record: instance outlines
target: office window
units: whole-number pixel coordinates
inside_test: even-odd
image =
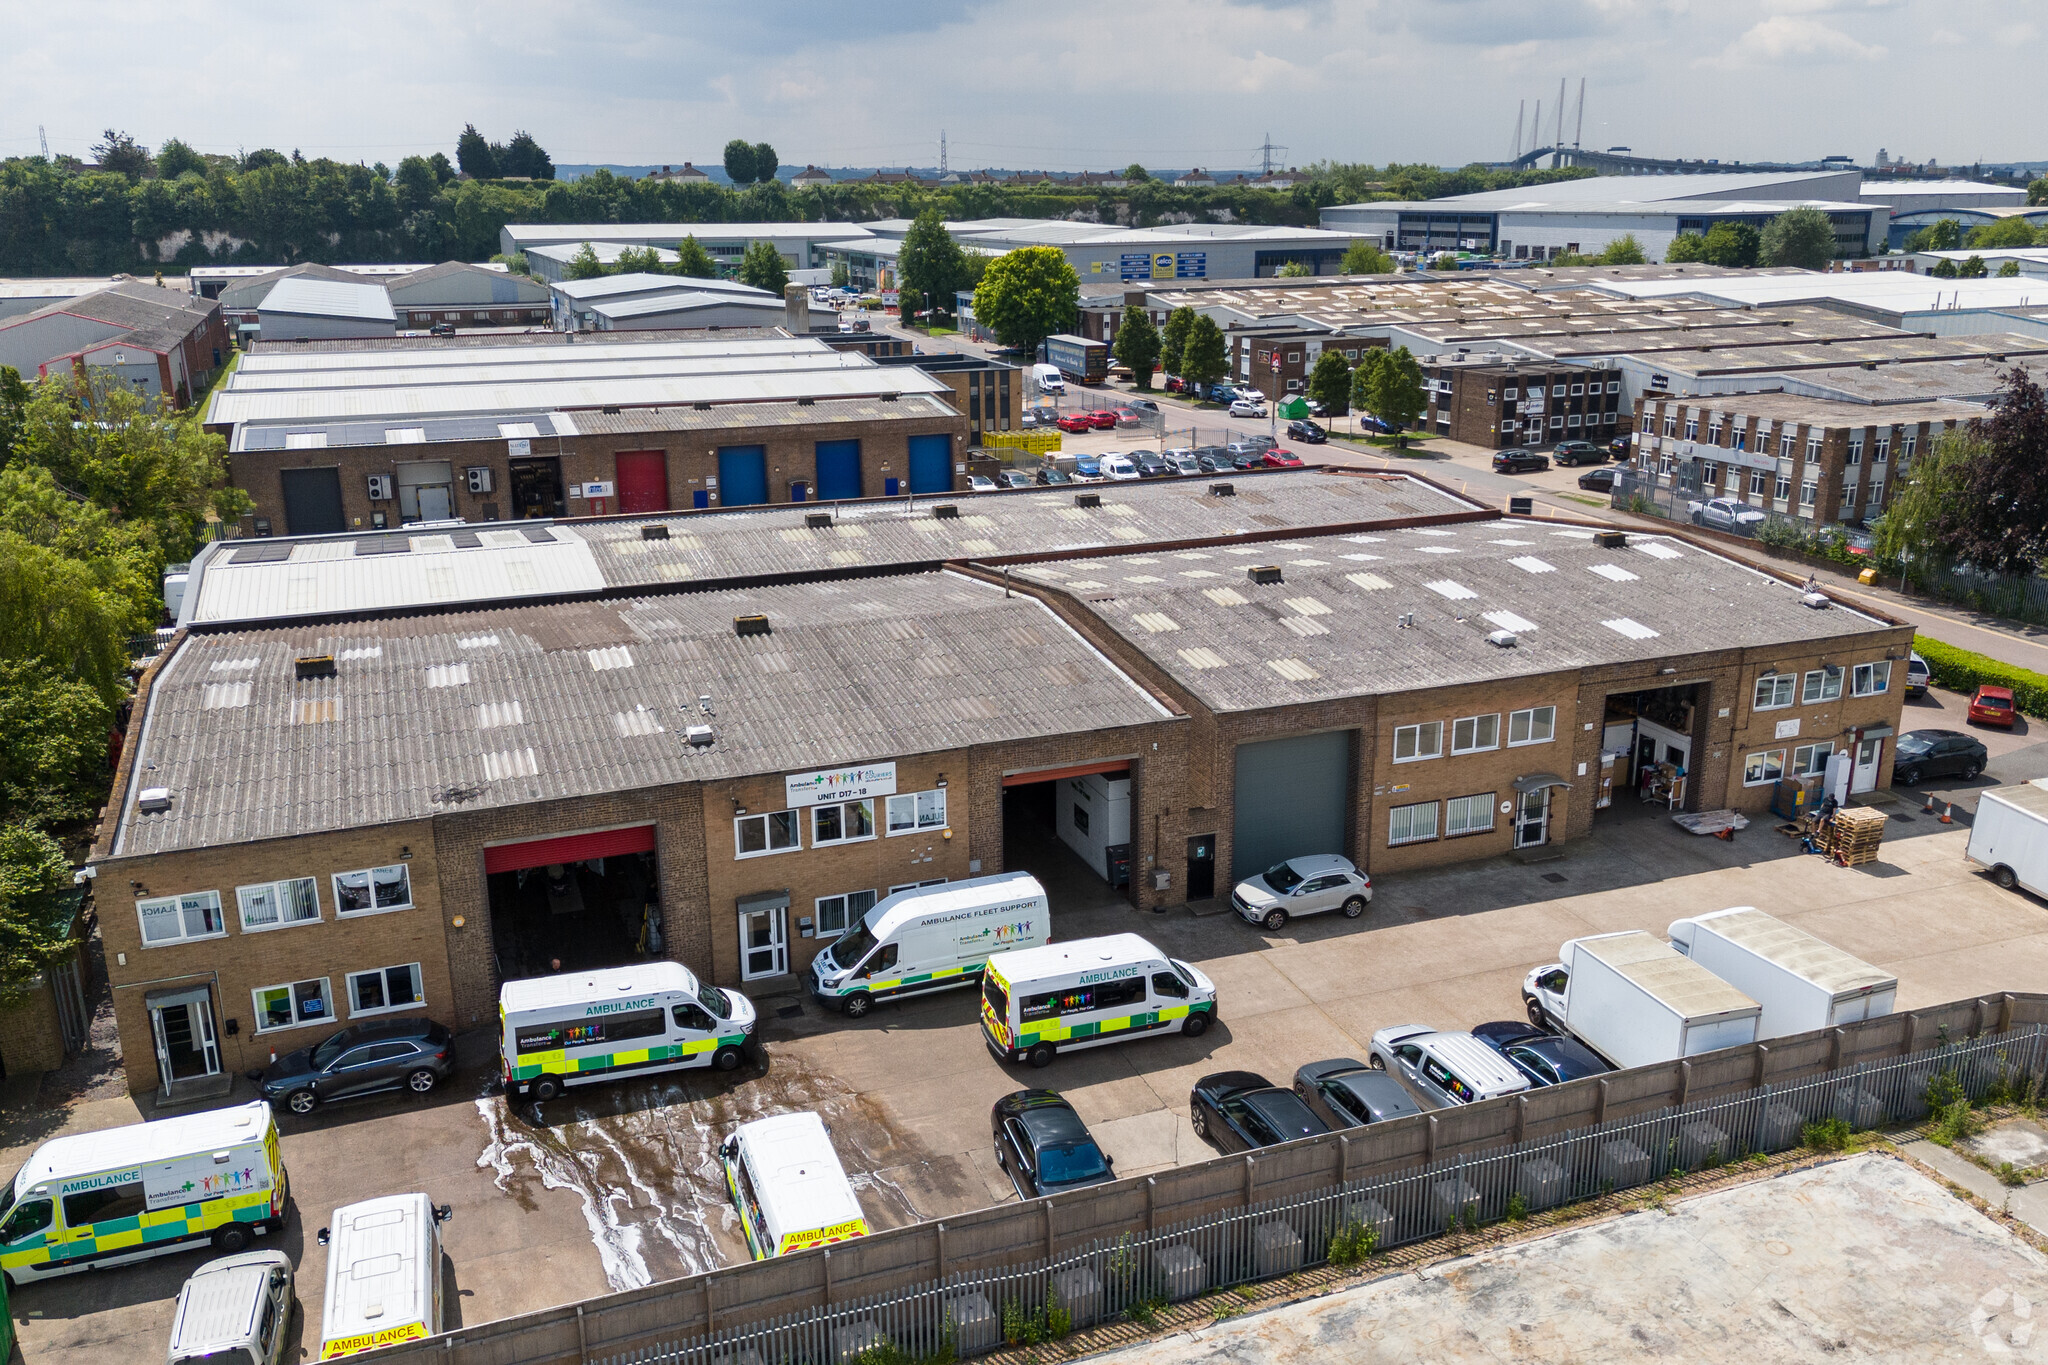
[[[412,1007],[423,1003],[420,967],[415,963],[350,973],[346,978],[351,1017]]]
[[[1852,696],[1880,695],[1888,691],[1892,663],[1886,660],[1855,665],[1852,671]]]
[[[1554,738],[1555,715],[1556,709],[1553,705],[1511,712],[1509,719],[1508,743],[1510,747],[1548,742]]]
[[[1567,385],[1564,383],[1556,383],[1551,386],[1550,393],[1552,397],[1563,397],[1567,396]]]
[[[1717,446],[1721,444],[1722,428],[1717,420],[1708,424],[1706,444]]]
[[[1460,754],[1495,749],[1499,744],[1499,713],[1462,718],[1454,721],[1452,731],[1452,754]]]
[[[1873,478],[1869,486],[1867,497],[1867,506],[1876,507],[1882,505],[1885,486],[1885,481],[1881,478]]]
[[[945,884],[948,878],[940,877],[915,882],[893,885],[887,888],[885,895],[893,895],[906,890]]]
[[[226,932],[219,894],[216,890],[137,900],[143,946],[157,946],[224,936]]]
[[[1863,437],[1859,434],[1851,437],[1847,444],[1847,453],[1845,463],[1849,466],[1856,466],[1861,464],[1863,449]]]
[[[1774,487],[1774,498],[1781,502],[1788,501],[1791,493],[1791,481],[1789,476],[1781,473],[1776,476]]]
[[[1685,439],[1689,441],[1696,440],[1698,433],[1698,418],[1689,416],[1685,422]]]
[[[1720,466],[1712,461],[1703,461],[1701,466],[1703,482],[1708,485],[1717,485],[1720,479]]]
[[[1394,733],[1394,747],[1393,756],[1395,763],[1439,757],[1442,752],[1442,721],[1423,723],[1397,727]]]
[[[1612,395],[1620,394],[1620,380],[1609,380],[1606,384],[1606,393]]]
[[[1664,417],[1662,434],[1666,437],[1673,437],[1676,433],[1676,416],[1668,413]]]
[[[1774,782],[1782,776],[1786,751],[1781,749],[1749,754],[1745,760],[1744,777],[1744,786],[1751,786]]]
[[[1569,392],[1570,396],[1582,396],[1585,392],[1586,386],[1582,383],[1575,383],[1570,386]]]
[[[1792,458],[1794,451],[1794,436],[1790,431],[1786,431],[1780,436],[1779,451],[1780,458],[1787,459]]]
[[[1575,412],[1568,415],[1568,426],[1575,429],[1581,425],[1581,415]]]
[[[1875,440],[1873,446],[1873,464],[1883,464],[1887,463],[1891,443],[1888,435],[1880,435]]]
[[[1909,431],[1904,435],[1901,450],[1901,462],[1912,457],[1915,453],[1917,442],[1917,432]]]
[[[1795,679],[1793,674],[1769,674],[1758,678],[1753,695],[1753,710],[1778,709],[1791,706],[1793,702]]]
[[[1761,470],[1751,470],[1749,478],[1749,496],[1762,498],[1766,493],[1767,479],[1766,472]]]
[[[1816,463],[1821,459],[1822,445],[1822,437],[1814,435],[1809,435],[1805,446],[1805,457],[1808,463]]]
[[[1388,840],[1389,846],[1432,840],[1436,837],[1438,802],[1431,801],[1391,808]]]
[[[1805,672],[1801,693],[1802,704],[1809,705],[1838,699],[1841,694],[1843,670],[1836,664]]]
[[[1791,776],[1824,776],[1828,760],[1833,751],[1833,742],[1824,742],[1796,747],[1793,752]]]
[[[337,913],[344,916],[410,908],[411,904],[409,872],[404,864],[333,874],[333,888]]]
[[[1564,426],[1565,420],[1562,415],[1553,415],[1550,419],[1550,426],[1554,429],[1559,429]],[[1578,419],[1574,415],[1574,423]]]
[[[1609,411],[1603,415],[1602,420],[1603,424],[1608,425],[1615,425],[1618,421],[1618,413],[1614,411]]]
[[[897,794],[886,799],[886,833],[893,836],[946,827],[947,821],[947,792],[941,788],[922,792]]]
[[[315,878],[302,878],[236,888],[242,928],[248,932],[319,921],[320,917]]]
[[[1748,450],[1748,433],[1746,429],[1738,425],[1731,430],[1730,447],[1735,450]]]
[[[1494,821],[1495,794],[1490,792],[1452,799],[1445,803],[1444,833],[1446,838],[1491,831]]]
[[[258,1032],[332,1021],[329,978],[322,977],[258,989],[252,992]]]
[[[875,838],[874,801],[867,799],[821,805],[812,808],[812,842],[815,847]]]
[[[1800,502],[1803,507],[1813,507],[1817,500],[1817,483],[1812,480],[1806,480],[1801,483]]]
[[[1517,387],[1507,387],[1502,392],[1503,400],[1509,402],[1517,401],[1519,391]]]
[[[873,889],[820,898],[816,902],[816,930],[820,935],[841,933],[853,923],[861,919],[876,903],[877,897]]]
[[[758,815],[741,816],[735,819],[736,857],[745,858],[795,850],[801,847],[797,811],[786,810]]]

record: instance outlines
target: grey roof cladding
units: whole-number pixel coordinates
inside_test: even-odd
[[[264,313],[346,318],[377,321],[393,321],[396,317],[383,284],[366,281],[322,279],[303,274],[288,274],[276,282],[258,305],[259,316]]]
[[[1823,611],[1801,605],[1797,588],[1737,562],[1667,538],[1630,533],[1625,549],[1599,549],[1590,532],[1538,522],[1499,520],[1439,528],[1313,538],[1191,553],[1158,553],[1021,567],[1016,576],[1065,591],[1214,711],[1227,712],[1346,697],[1406,692],[1746,647],[1785,645],[1896,628],[1837,603]],[[1254,585],[1245,572],[1250,565],[1280,566],[1282,583]],[[1505,629],[1518,638],[1511,647],[1489,643],[1488,635]]]
[[[691,781],[787,771],[1164,720],[1173,716],[1035,599],[947,572],[622,601],[615,599],[186,637],[153,681],[135,763],[174,795],[169,812],[139,814],[127,792],[112,856],[131,856],[426,818],[445,811],[498,807]],[[333,654],[334,676],[297,681],[295,657]],[[757,612],[770,618],[770,635],[737,637],[732,618]],[[716,742],[699,750],[682,733],[697,722],[713,726]],[[712,716],[699,712],[699,696],[712,697]],[[1060,705],[1039,703],[1056,686]]]

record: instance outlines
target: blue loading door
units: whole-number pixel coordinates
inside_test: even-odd
[[[953,490],[953,478],[950,435],[940,434],[909,437],[909,472],[911,492],[915,494],[945,493]]]
[[[721,447],[718,451],[720,504],[728,507],[764,504],[768,501],[768,495],[764,447],[760,445]]]
[[[863,484],[860,458],[861,446],[858,440],[820,441],[816,445],[816,495],[819,500],[855,499],[863,495]]]

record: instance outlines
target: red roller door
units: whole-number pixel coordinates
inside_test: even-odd
[[[655,826],[642,826],[563,836],[490,847],[485,850],[485,869],[487,873],[498,873],[599,858],[656,851]]]
[[[666,452],[657,450],[621,452],[615,456],[616,479],[620,513],[643,514],[670,510]]]
[[[1002,782],[1003,787],[1017,786],[1097,774],[1127,775],[1131,760],[1126,758],[1052,769],[1037,770],[1004,775]]]

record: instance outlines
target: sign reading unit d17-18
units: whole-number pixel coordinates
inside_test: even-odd
[[[896,792],[896,764],[892,761],[785,776],[786,806],[792,808],[890,795]]]

